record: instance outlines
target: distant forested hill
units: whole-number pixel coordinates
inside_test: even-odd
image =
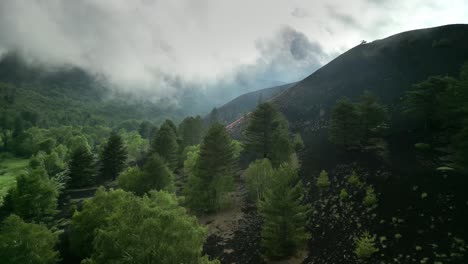
[[[121,92],[111,91],[98,76],[93,75],[81,69],[74,67],[52,69],[48,66],[30,65],[26,63],[16,54],[12,53],[3,56],[0,60],[0,96],[2,104],[2,110],[1,115],[5,123],[9,119],[13,119],[16,114],[21,115],[34,125],[46,127],[61,125],[93,125],[100,124],[112,126],[130,120],[148,120],[158,123],[166,118],[180,119],[184,116],[181,110],[165,107],[153,102],[143,100]]]

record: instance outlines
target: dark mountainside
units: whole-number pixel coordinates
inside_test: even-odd
[[[301,134],[305,144],[304,152],[300,153],[302,166],[300,174],[310,194],[306,198],[314,208],[309,230],[314,235],[309,244],[309,257],[302,263],[355,263],[353,241],[355,235],[367,231],[377,235],[376,240],[380,250],[369,263],[376,263],[383,260],[388,263],[466,263],[464,257],[457,250],[465,251],[464,244],[460,239],[467,240],[468,200],[465,188],[468,182],[462,173],[435,170],[438,166],[443,166],[435,153],[422,153],[414,146],[426,138],[425,132],[411,130],[412,124],[404,118],[402,111],[404,95],[413,85],[435,75],[458,77],[461,67],[468,59],[468,25],[449,25],[406,32],[357,46],[343,54],[308,77],[272,100],[289,122],[292,131]],[[374,146],[367,146],[360,150],[345,151],[329,142],[328,127],[331,109],[340,97],[348,97],[354,102],[367,90],[376,95],[383,104],[388,106],[390,131]],[[365,209],[360,201],[366,194],[352,185],[349,176],[353,171],[368,183],[372,184],[378,194],[379,203],[377,207]],[[331,187],[325,191],[320,190],[314,185],[322,168],[330,173]],[[226,127],[233,133],[238,134],[244,128],[248,118],[241,117]],[[342,189],[351,190],[349,204],[342,199]],[[256,224],[253,220],[245,229],[255,229]]]
[[[250,112],[257,106],[260,101],[268,101],[281,92],[295,85],[297,83],[291,83],[278,86],[267,88],[262,89],[239,96],[218,108],[217,107],[219,121],[224,124],[228,124],[234,121],[246,113]]]

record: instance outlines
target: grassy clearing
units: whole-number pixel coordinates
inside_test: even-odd
[[[0,156],[0,205],[3,201],[3,198],[9,190],[15,183],[16,176],[26,169],[29,163],[29,159],[24,159],[11,157],[6,155],[2,155],[4,156]]]

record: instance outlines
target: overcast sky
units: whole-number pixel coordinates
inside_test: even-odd
[[[187,89],[201,89],[216,90],[220,95],[233,96],[245,91],[258,89],[272,85],[300,80],[313,72],[322,65],[364,40],[370,41],[408,30],[454,23],[468,23],[468,1],[464,0],[246,0],[34,0],[27,1],[10,0],[0,0],[0,52],[19,50],[28,60],[56,65],[71,64],[108,77],[113,86],[125,89],[152,91],[158,97],[172,96],[182,93]]]

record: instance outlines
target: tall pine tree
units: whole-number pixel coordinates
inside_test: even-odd
[[[116,132],[112,132],[101,154],[100,163],[101,161],[100,176],[101,180],[115,180],[120,172],[124,169],[127,156],[127,151],[122,139]]]
[[[92,186],[95,184],[95,178],[96,174],[94,158],[92,154],[88,148],[84,145],[76,148],[71,155],[71,159],[69,165],[69,174],[70,180],[69,187],[74,188],[78,188]]]
[[[330,140],[335,144],[345,148],[350,148],[356,146],[359,142],[360,137],[359,124],[359,115],[355,105],[346,98],[341,98],[336,104],[332,110],[331,115],[330,125],[329,132]]]
[[[189,207],[198,212],[212,212],[220,209],[225,199],[228,192],[233,190],[233,177],[235,173],[237,162],[234,152],[232,141],[225,128],[220,124],[215,124],[209,130],[203,141],[195,167],[195,172],[189,176],[188,182],[185,190]]]
[[[261,232],[261,243],[266,256],[272,259],[279,259],[293,255],[305,245],[309,237],[309,235],[306,230],[307,217],[310,209],[309,205],[304,205],[302,200],[304,192],[300,181],[297,176],[296,170],[283,163],[274,174],[262,199],[259,203],[259,211],[264,220]]]
[[[178,156],[179,148],[177,140],[177,136],[175,127],[172,122],[165,121],[156,134],[151,146],[151,153],[158,153],[160,157],[162,157],[169,167],[173,172],[176,168],[178,163]]]
[[[386,108],[382,105],[378,103],[377,99],[374,95],[367,91],[360,97],[360,100],[357,106],[357,110],[359,115],[360,132],[363,140],[368,140],[371,134],[378,126],[383,124],[386,120],[387,113]]]
[[[250,116],[250,120],[243,138],[245,149],[248,152],[253,154],[257,158],[266,158],[270,159],[273,165],[277,166],[283,162],[288,161],[293,151],[293,147],[289,139],[288,123],[281,113],[270,103],[266,102],[258,105],[255,111]]]

